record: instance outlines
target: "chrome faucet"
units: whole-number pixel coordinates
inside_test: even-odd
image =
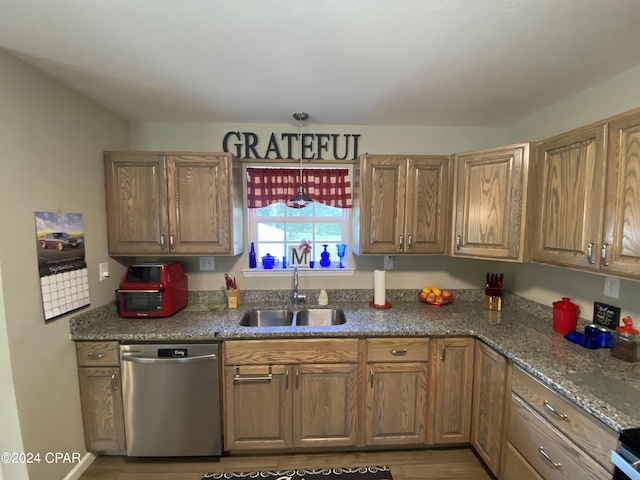
[[[306,295],[302,295],[298,293],[298,264],[294,264],[293,285],[293,305],[298,305],[302,303],[305,303],[306,299]]]

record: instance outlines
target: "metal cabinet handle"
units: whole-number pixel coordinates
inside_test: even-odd
[[[114,391],[118,389],[118,385],[116,379],[116,375],[114,372],[111,376],[111,387],[113,391]]]
[[[372,389],[374,385],[374,373],[373,369],[370,369],[370,385]]]
[[[441,343],[441,354],[440,358],[442,362],[443,361],[445,360],[445,347],[446,349],[445,343]]]
[[[407,349],[399,350],[392,350],[394,349],[390,350],[390,353],[395,356],[405,356],[407,353]]]
[[[558,417],[563,421],[568,419],[568,415],[559,412],[546,400],[543,401],[543,406],[549,411]]]
[[[560,469],[562,464],[554,462],[544,450],[543,446],[539,446],[539,452],[543,459],[545,460],[556,469]]]
[[[595,263],[595,259],[593,256],[593,250],[596,245],[596,242],[592,242],[588,244],[587,251],[587,256],[588,262],[589,264],[593,264]]]
[[[604,243],[601,250],[601,263],[606,267],[610,266],[610,262],[608,260],[608,248],[610,245],[610,243]]]
[[[172,235],[170,235],[170,246],[173,247],[174,245],[174,236]]]
[[[89,359],[94,360],[102,359],[103,358],[107,356],[107,353],[105,352],[89,352],[87,355]]]
[[[235,373],[233,380],[235,382],[252,382],[261,381],[268,382],[272,381],[273,377],[272,371],[272,367],[273,366],[269,365],[269,373],[266,375],[244,376],[240,375],[239,366],[236,366]]]
[[[285,389],[288,389],[289,387],[289,371],[287,368],[285,371]]]
[[[299,388],[299,371],[300,370],[296,369],[295,378],[295,387],[298,388]]]
[[[412,235],[409,235],[408,238],[408,250],[410,250],[412,246]]]
[[[399,238],[399,249],[402,250],[403,246],[403,235],[400,235]]]
[[[458,252],[461,248],[461,237],[462,236],[458,235],[456,237],[456,250],[458,250]]]
[[[160,245],[163,246],[164,246],[164,235],[161,235],[160,238]]]

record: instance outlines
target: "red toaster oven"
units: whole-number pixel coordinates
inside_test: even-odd
[[[188,280],[181,266],[177,261],[172,263],[147,263],[132,265],[128,267],[116,293],[118,294],[119,312],[122,317],[166,317],[172,315],[187,305],[188,299]]]

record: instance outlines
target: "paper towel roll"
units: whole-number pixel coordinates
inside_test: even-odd
[[[385,278],[386,270],[374,270],[374,304],[381,306],[386,305],[386,293]]]

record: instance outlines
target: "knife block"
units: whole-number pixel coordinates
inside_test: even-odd
[[[490,310],[500,311],[501,309],[501,297],[497,296],[485,295],[484,298],[484,308]]]
[[[233,309],[238,308],[242,303],[242,298],[239,289],[230,289],[225,291],[228,301],[228,308]]]

